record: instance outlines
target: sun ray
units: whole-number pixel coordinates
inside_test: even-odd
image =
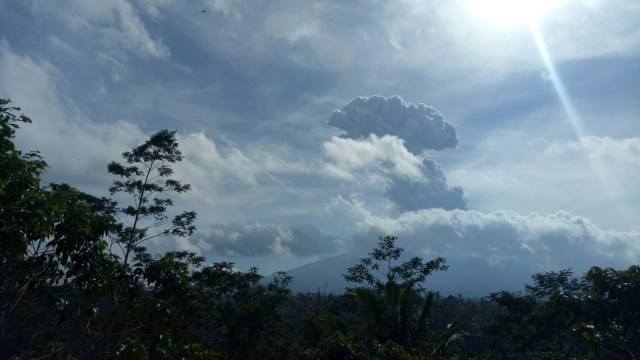
[[[578,142],[584,150],[589,150],[584,142],[586,134],[581,117],[575,108],[553,61],[552,60],[539,28],[535,21],[531,21],[530,26],[536,45],[549,75],[549,79],[563,108],[568,120],[574,131]],[[599,181],[605,193],[610,199],[615,200],[618,195],[614,183],[609,175],[606,163],[596,156],[592,157],[587,155],[593,171],[596,177]],[[628,220],[629,215],[624,212],[617,202],[614,201],[612,205],[618,215]]]
[[[566,113],[570,123],[574,130],[579,140],[585,135],[581,120],[569,96],[554,64],[549,54],[548,50],[536,22],[531,22],[530,25],[535,42],[543,61],[551,82],[558,97]]]

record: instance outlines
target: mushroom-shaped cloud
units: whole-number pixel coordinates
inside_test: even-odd
[[[426,150],[441,150],[447,148],[455,148],[458,143],[457,131],[451,123],[444,121],[443,115],[432,107],[421,104],[416,105],[407,103],[399,96],[387,98],[383,96],[373,96],[371,97],[358,97],[340,109],[335,110],[330,117],[328,125],[346,131],[341,137],[356,139],[362,138],[374,134],[381,137],[385,135],[394,135],[403,139],[408,150],[416,154]]]

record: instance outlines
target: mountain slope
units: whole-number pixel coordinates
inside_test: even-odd
[[[523,289],[525,283],[529,282],[530,276],[539,271],[533,268],[529,269],[523,265],[513,263],[498,267],[488,265],[484,260],[475,258],[447,260],[449,271],[436,273],[428,278],[425,284],[428,290],[438,291],[443,295],[455,295],[460,294],[467,297],[483,297],[500,290],[518,291]],[[292,290],[298,292],[322,292],[341,293],[349,284],[344,280],[343,275],[348,268],[358,263],[358,257],[351,254],[343,254],[298,267],[286,272],[295,278],[291,286]]]

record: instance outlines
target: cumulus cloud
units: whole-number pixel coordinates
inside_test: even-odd
[[[519,291],[529,281],[532,274],[571,268],[578,276],[592,266],[609,267],[623,269],[640,261],[640,226],[628,231],[603,230],[587,219],[564,211],[559,211],[546,215],[534,213],[524,214],[507,211],[484,213],[475,211],[430,209],[408,212],[397,215],[380,215],[373,212],[362,202],[337,197],[332,199],[331,208],[336,217],[347,218],[354,222],[353,237],[348,245],[349,251],[346,256],[336,257],[295,270],[291,273],[297,277],[296,289],[313,290],[318,284],[329,283],[332,291],[342,291],[346,285],[341,279],[341,274],[377,245],[378,236],[394,235],[399,237],[398,245],[406,250],[404,256],[417,256],[427,259],[444,257],[450,267],[447,272],[439,272],[429,277],[426,284],[427,288],[449,294],[462,294],[473,297],[481,297],[500,290]]]
[[[333,209],[355,220],[357,227],[351,243],[353,256],[360,257],[376,246],[377,237],[385,235],[395,235],[399,237],[399,246],[404,248],[409,255],[427,258],[445,257],[450,267],[447,272],[434,275],[427,285],[451,293],[462,293],[468,296],[485,296],[491,291],[520,289],[534,273],[571,268],[578,275],[592,266],[625,268],[640,261],[640,226],[628,231],[603,230],[586,218],[563,211],[542,215],[536,213],[524,214],[507,211],[485,213],[474,211],[431,209],[403,213],[398,216],[382,216],[374,214],[361,203],[336,197],[333,201]]]
[[[448,187],[445,175],[435,161],[430,159],[425,159],[422,164],[423,175],[426,181],[415,181],[406,177],[396,176],[392,176],[386,188],[386,196],[402,211],[413,211],[423,209],[438,208],[447,210],[460,209],[466,209],[466,201],[461,187]]]
[[[6,41],[0,40],[0,79],[0,93],[12,99],[13,105],[18,106],[33,120],[33,124],[22,126],[18,132],[16,141],[23,150],[40,150],[50,167],[45,175],[45,179],[60,182],[67,182],[85,191],[100,194],[108,188],[109,180],[106,176],[106,165],[109,161],[120,158],[123,151],[144,140],[145,134],[134,124],[124,121],[116,121],[112,124],[96,123],[88,120],[70,99],[61,99],[55,83],[60,75],[58,69],[48,62],[21,55],[14,52]]]
[[[246,256],[275,254],[280,255],[290,255],[305,256],[332,252],[337,249],[339,242],[334,236],[324,234],[316,225],[299,225],[288,227],[277,225],[253,224],[216,224],[200,232],[200,236],[195,236],[192,242],[204,253],[217,253],[228,256],[242,255]]]
[[[407,103],[397,95],[390,98],[381,96],[374,96],[370,97],[358,97],[342,108],[334,111],[330,117],[328,125],[338,128],[344,131],[343,137],[354,139],[366,138],[370,133],[378,136],[393,135],[403,139],[407,148],[414,153],[419,153],[425,150],[441,150],[447,148],[456,148],[458,141],[456,129],[451,123],[444,121],[443,115],[432,107],[421,104],[416,105]]]
[[[238,148],[231,146],[219,150],[217,144],[203,133],[193,133],[184,135],[178,135],[180,146],[185,158],[183,162],[178,165],[182,173],[186,174],[196,182],[201,183],[203,191],[211,190],[206,186],[207,182],[214,183],[223,176],[235,178],[234,180],[246,185],[255,185],[257,181],[257,176],[260,171],[259,165],[252,161]]]
[[[389,234],[400,236],[402,247],[425,256],[443,256],[463,266],[466,260],[478,261],[489,267],[512,270],[512,266],[534,271],[573,268],[579,271],[585,270],[585,266],[602,266],[625,267],[640,261],[640,227],[627,231],[602,230],[586,218],[560,211],[545,216],[535,213],[526,214],[504,211],[485,213],[472,211],[432,209],[403,213],[396,217],[374,215],[362,205],[339,198],[335,200],[336,206],[342,206],[357,222],[358,229],[354,238],[354,248],[370,248],[378,236]],[[531,274],[519,274],[526,277]]]
[[[461,188],[457,187],[450,188],[447,184],[446,177],[436,162],[425,155],[415,155],[406,149],[403,140],[395,136],[386,135],[381,137],[372,134],[368,138],[358,140],[334,137],[330,141],[323,144],[323,151],[327,161],[324,168],[326,175],[343,180],[372,183],[386,189],[386,197],[394,203],[400,211],[411,211],[428,208],[459,209],[466,209],[466,202]]]
[[[313,164],[278,154],[277,150],[262,148],[260,152],[245,148],[241,148],[233,144],[219,144],[203,133],[190,133],[185,135],[178,134],[178,139],[184,158],[182,162],[176,165],[177,172],[184,182],[192,183],[192,191],[185,195],[192,200],[209,203],[217,199],[217,193],[222,189],[244,189],[261,185],[278,183],[281,175],[302,174],[308,174],[315,171]]]
[[[330,176],[348,180],[363,180],[362,176],[357,175],[361,173],[369,174],[366,177],[374,174],[390,174],[411,179],[415,181],[426,181],[421,169],[422,165],[421,158],[411,153],[405,148],[403,140],[395,136],[386,135],[381,137],[371,135],[366,138],[358,140],[334,137],[330,141],[323,143],[323,152],[328,161],[325,167],[326,173]]]
[[[527,127],[492,133],[477,145],[477,150],[447,172],[449,180],[463,187],[470,201],[470,207],[484,212],[507,209],[525,213],[533,211],[547,213],[560,209],[589,218],[601,228],[630,229],[638,225],[636,204],[640,201],[640,187],[635,185],[640,182],[640,137],[617,139],[607,137],[589,136],[578,139],[554,139],[549,136],[531,138],[531,134],[538,135],[535,130],[540,124],[535,124]],[[503,150],[509,148],[509,153]]]

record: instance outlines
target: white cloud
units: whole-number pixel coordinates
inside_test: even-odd
[[[466,209],[466,202],[461,188],[449,188],[444,174],[436,162],[427,158],[426,154],[414,155],[405,148],[403,140],[395,136],[386,135],[380,138],[371,134],[368,138],[356,140],[345,138],[332,137],[331,141],[323,143],[323,153],[327,161],[324,167],[326,176],[359,184],[363,183],[386,190],[385,196],[401,211],[416,210],[426,208]]]
[[[227,16],[232,13],[236,18],[240,18],[240,14],[235,8],[235,2],[238,0],[205,0],[205,4],[207,4],[208,8],[215,11],[219,11],[223,13]]]
[[[422,172],[422,158],[411,153],[404,147],[404,141],[395,136],[386,135],[381,137],[372,135],[365,139],[357,140],[336,137],[332,137],[330,141],[323,143],[323,153],[329,161],[325,166],[326,174],[340,179],[351,180],[383,181],[379,176],[383,174],[393,174],[420,182],[427,181]]]
[[[143,11],[153,19],[157,21],[162,20],[167,15],[166,13],[176,2],[173,0],[135,0],[138,5],[143,9]]]
[[[496,133],[483,140],[475,151],[448,173],[450,181],[463,187],[471,202],[469,207],[482,211],[494,211],[500,209],[509,209],[521,212],[534,212],[547,213],[560,209],[585,216],[604,228],[630,229],[637,225],[637,204],[640,200],[640,190],[636,184],[640,183],[640,138],[615,139],[604,137],[588,136],[579,141],[557,139],[532,141],[526,135],[510,131]]]
[[[0,76],[3,80],[0,84],[0,93],[12,99],[14,105],[22,107],[22,111],[33,120],[33,124],[25,125],[17,132],[17,143],[23,150],[40,150],[50,167],[46,176],[50,181],[67,182],[84,190],[96,193],[103,193],[109,181],[106,180],[106,164],[113,159],[118,159],[122,152],[143,139],[144,135],[136,125],[125,121],[116,121],[112,124],[96,123],[89,121],[83,113],[77,108],[72,100],[61,96],[56,86],[56,82],[61,75],[55,67],[46,61],[39,61],[27,56],[21,56],[13,52],[6,41],[0,41]]]
[[[203,133],[192,133],[183,135],[178,133],[178,141],[185,160],[175,166],[179,175],[186,182],[191,183],[193,190],[184,196],[193,201],[212,204],[219,200],[220,189],[230,189],[245,192],[247,188],[254,188],[278,182],[279,177],[294,174],[308,174],[316,172],[312,162],[305,162],[289,157],[281,157],[277,151],[270,149],[257,149],[260,151],[254,151],[250,148],[241,149],[232,144],[227,144],[221,148]]]
[[[301,9],[292,8],[288,7],[268,14],[265,19],[265,28],[268,33],[275,37],[285,39],[291,42],[294,42],[318,36],[319,34],[319,20],[317,16],[317,6],[310,9],[306,9],[312,11],[301,11]]]
[[[236,148],[229,148],[224,155],[219,152],[216,144],[203,133],[192,133],[184,135],[178,135],[178,141],[185,158],[184,162],[177,166],[182,167],[182,172],[196,178],[201,177],[213,179],[217,179],[224,174],[224,177],[230,175],[244,184],[249,185],[256,184],[256,174],[258,171],[258,165],[249,160],[241,151]]]
[[[474,211],[430,209],[403,213],[395,217],[374,215],[361,204],[337,198],[334,202],[335,209],[346,211],[358,224],[353,246],[357,249],[371,249],[378,236],[392,234],[400,237],[400,246],[426,257],[442,256],[463,267],[466,259],[481,260],[485,266],[520,271],[509,266],[520,266],[522,271],[540,271],[553,269],[572,268],[582,272],[589,266],[602,266],[625,267],[640,261],[640,227],[627,231],[602,230],[586,218],[560,211],[547,215],[532,213],[526,215],[508,211],[485,213]],[[531,274],[520,273],[525,277]],[[468,272],[476,270],[464,269]]]
[[[621,55],[626,56],[638,53],[638,44],[640,44],[640,30],[635,24],[640,12],[640,4],[636,1],[618,1],[614,4],[601,0],[561,0],[554,12],[542,25],[548,30],[543,32],[551,52],[558,60],[564,61],[602,56]],[[555,29],[563,29],[563,31],[555,31]]]

